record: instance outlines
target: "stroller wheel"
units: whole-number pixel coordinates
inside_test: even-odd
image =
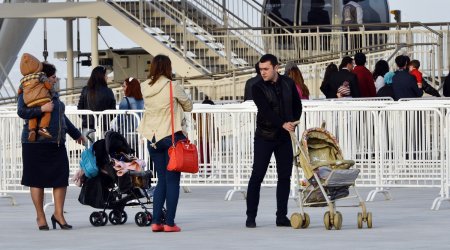
[[[357,223],[358,229],[361,229],[363,226],[363,220],[362,213],[360,212],[358,212],[357,217]]]
[[[124,224],[127,220],[127,216],[126,212],[122,210],[118,210],[114,209],[109,214],[109,220],[113,225]]]
[[[342,221],[343,223],[342,214],[340,212],[336,211],[334,218],[333,224],[336,230],[340,230],[342,227]]]
[[[137,226],[142,227],[146,226],[148,222],[147,215],[145,212],[138,212],[137,214],[136,212],[135,218],[135,222]]]
[[[325,211],[324,218],[324,223],[326,230],[331,230],[332,226],[331,222],[330,213],[328,210],[326,213]]]
[[[303,218],[301,214],[299,213],[293,213],[291,216],[290,220],[292,228],[297,229],[301,228],[303,225]]]
[[[108,221],[108,217],[106,213],[107,212],[102,211],[98,212],[101,214],[102,218],[102,222],[101,226],[105,226],[106,225]]]
[[[162,215],[161,222],[163,224],[165,224],[167,216],[167,210],[163,207],[162,211]]]
[[[372,228],[373,224],[372,226],[372,214],[371,212],[367,212],[367,226],[368,228]]]
[[[106,225],[107,221],[106,212],[105,214],[102,210],[101,212],[92,212],[90,216],[89,220],[91,224],[92,225],[96,227],[102,226]]]
[[[147,221],[146,226],[150,226],[152,222],[152,214],[149,212],[145,212],[147,216]]]
[[[302,228],[308,228],[308,227],[310,223],[310,218],[308,214],[306,213],[304,213],[304,219],[303,223]]]

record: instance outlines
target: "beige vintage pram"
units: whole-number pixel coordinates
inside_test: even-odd
[[[306,130],[303,134],[300,143],[294,133],[291,133],[294,147],[294,157],[296,165],[294,179],[297,203],[300,208],[300,213],[293,213],[291,217],[291,224],[293,228],[308,228],[310,221],[309,215],[303,211],[305,206],[328,206],[328,211],[325,212],[323,221],[326,229],[330,230],[333,226],[336,230],[340,230],[342,226],[342,214],[336,210],[336,201],[343,198],[356,198],[360,201],[358,205],[351,205],[355,207],[361,207],[362,212],[358,212],[357,219],[357,224],[358,228],[362,228],[365,221],[368,228],[372,228],[372,214],[366,211],[366,207],[364,201],[360,196],[354,185],[356,179],[359,173],[359,169],[350,169],[356,163],[352,160],[344,160],[342,154],[341,150],[334,136],[329,133],[325,128],[325,123],[323,123],[321,128],[314,128]],[[354,189],[355,195],[350,197],[348,189],[351,185]],[[299,168],[302,168],[305,179],[300,180]]]

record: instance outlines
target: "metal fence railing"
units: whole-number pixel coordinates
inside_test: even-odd
[[[450,154],[450,139],[445,132],[450,128],[449,101],[418,100],[414,102],[396,102],[388,100],[331,101],[305,101],[301,119],[297,134],[299,139],[305,129],[319,126],[325,121],[327,130],[336,136],[344,157],[355,161],[360,174],[355,183],[359,186],[373,188],[366,200],[373,200],[379,193],[391,198],[391,191],[385,188],[402,187],[429,187],[440,188],[440,193],[432,205],[432,209],[438,209],[443,201],[449,200],[450,163],[448,158]],[[250,101],[240,104],[208,105],[196,104],[193,111],[185,114],[186,118],[185,130],[190,140],[198,146],[200,170],[198,174],[183,174],[181,183],[183,187],[202,186],[225,186],[230,188],[225,197],[230,200],[235,192],[242,192],[247,185],[251,173],[253,158],[253,140],[256,123],[256,107]],[[22,171],[21,144],[19,140],[23,122],[12,109],[3,111],[0,115],[0,161],[0,195],[13,197],[14,193],[28,191],[20,183]],[[68,108],[66,113],[75,126],[81,127],[81,114],[97,114],[95,140],[102,138],[104,130],[117,129],[117,119],[125,114],[125,111],[109,111],[100,112],[80,111]],[[140,111],[126,111],[135,117],[134,122],[125,124],[121,131],[137,151],[138,157],[149,161],[147,144],[134,130],[140,118]],[[84,148],[69,139],[66,145],[69,156],[71,177],[78,168],[80,153]],[[275,160],[272,158],[263,186],[276,186]]]

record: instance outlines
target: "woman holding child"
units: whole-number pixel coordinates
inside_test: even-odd
[[[44,188],[53,188],[54,206],[55,209],[51,218],[53,229],[56,229],[56,223],[62,229],[72,229],[71,225],[67,224],[63,212],[69,176],[69,162],[65,145],[66,133],[79,143],[86,141],[79,131],[64,114],[65,106],[59,99],[58,94],[54,93],[52,97],[52,101],[42,106],[34,107],[27,107],[24,102],[23,93],[18,96],[17,112],[20,118],[24,119],[25,121],[21,136],[22,146],[23,168],[22,185],[30,187],[31,197],[36,210],[36,220],[39,230],[49,230],[45,214],[43,209],[44,201]],[[29,119],[40,118],[43,112],[51,112],[51,120],[47,130],[50,133],[51,137],[38,136],[34,142],[28,141],[28,123]],[[52,64],[43,63],[43,71],[46,75],[53,85],[56,81],[55,68]]]

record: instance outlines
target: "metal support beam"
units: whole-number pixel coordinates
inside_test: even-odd
[[[73,42],[73,18],[67,18],[66,21],[66,39],[67,49],[66,47],[67,53],[67,73],[66,88],[71,89],[73,89],[74,85],[74,69]]]
[[[145,30],[118,10],[108,4],[108,3],[101,1],[95,2],[75,2],[53,3],[38,3],[16,4],[1,4],[0,13],[0,18],[63,18],[67,17],[76,18],[95,18],[100,17],[137,44],[146,50],[151,54],[163,53],[169,56],[172,62],[175,71],[181,76],[187,77],[200,75],[204,73],[202,69],[193,65],[185,60],[182,55],[176,54],[173,50],[154,38]],[[96,65],[98,60],[98,55],[97,59],[93,58],[92,66]],[[94,25],[91,21],[91,34],[94,32],[92,28]],[[95,37],[97,37],[97,28],[95,28]],[[91,49],[96,52],[96,46]],[[92,44],[97,44],[94,40]]]
[[[98,46],[98,19],[96,18],[91,18],[91,65],[92,69],[99,65]]]

